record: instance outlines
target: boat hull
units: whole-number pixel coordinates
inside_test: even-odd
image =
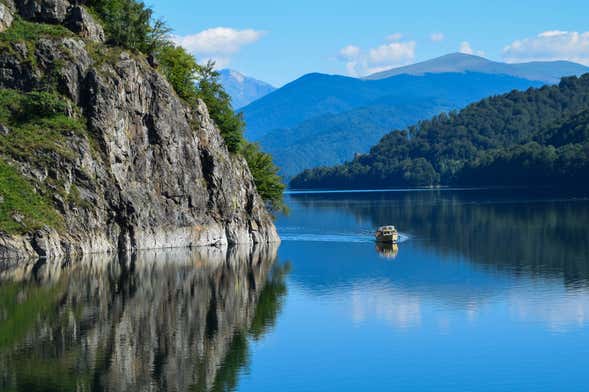
[[[398,242],[398,233],[394,233],[389,235],[387,234],[377,234],[376,237],[376,241],[380,243],[385,243],[394,244]]]

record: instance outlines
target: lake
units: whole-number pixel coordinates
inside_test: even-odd
[[[15,391],[357,391],[362,390],[443,391],[587,391],[587,367],[589,351],[589,198],[545,191],[450,189],[373,192],[296,193],[286,195],[291,214],[279,217],[276,224],[283,240],[282,245],[143,252],[131,257],[93,255],[74,262],[35,262],[3,265],[0,274],[0,390]],[[402,234],[399,246],[377,246],[373,241],[374,228],[394,223]]]

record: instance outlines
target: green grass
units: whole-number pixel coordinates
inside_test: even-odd
[[[23,233],[42,228],[47,225],[55,228],[59,228],[63,227],[63,219],[55,210],[52,206],[50,201],[46,198],[38,194],[30,182],[25,179],[16,169],[8,164],[0,157],[0,194],[1,198],[0,207],[0,230],[9,234],[16,234]]]
[[[3,200],[0,204],[0,231],[12,234],[23,233],[40,228],[46,225],[58,229],[63,227],[63,220],[53,207],[48,195],[54,193],[59,193],[63,196],[68,196],[63,184],[50,183],[34,185],[33,181],[26,179],[2,157],[8,157],[12,160],[23,161],[50,167],[59,161],[73,160],[75,156],[67,139],[73,135],[78,135],[82,137],[86,135],[85,125],[80,119],[70,117],[66,114],[72,106],[64,97],[52,92],[37,92],[24,93],[14,90],[0,89],[0,123],[9,128],[8,135],[0,134],[0,194]],[[79,192],[67,200],[76,204],[80,201]],[[50,191],[47,184],[51,185]]]
[[[56,154],[65,159],[73,159],[73,152],[67,142],[67,137],[73,134],[85,137],[85,124],[78,118],[74,118],[67,115],[68,107],[74,107],[64,97],[56,93],[48,92],[36,92],[24,93],[14,90],[0,89],[0,122],[11,130],[8,135],[0,134],[0,154],[8,155],[17,159],[53,162]]]
[[[76,36],[72,31],[61,25],[56,25],[25,21],[19,17],[16,17],[12,23],[11,27],[1,34],[0,35],[0,41],[9,42],[36,41],[41,38],[59,38],[72,37]]]

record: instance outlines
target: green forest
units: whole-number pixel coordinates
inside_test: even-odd
[[[407,129],[394,131],[386,135],[366,154],[356,156],[353,160],[337,166],[307,170],[292,179],[289,186],[300,189],[311,188],[337,189],[451,185],[522,186],[586,186],[589,182],[589,73],[579,77],[564,77],[559,84],[530,89],[487,98],[471,105],[460,111],[441,114]]]

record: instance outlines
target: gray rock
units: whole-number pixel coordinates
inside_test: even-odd
[[[13,10],[8,6],[0,2],[0,33],[6,30],[11,26],[14,19]]]
[[[70,12],[66,24],[69,29],[83,37],[96,42],[104,42],[105,38],[104,30],[101,26],[83,6],[74,6]]]
[[[76,191],[75,197],[53,198],[57,211],[63,215],[65,227],[59,230],[48,228],[40,232],[0,237],[0,257],[52,257],[99,252],[121,252],[145,249],[279,241],[273,222],[256,190],[251,174],[243,158],[229,153],[217,127],[211,119],[205,104],[201,101],[194,110],[184,104],[169,84],[143,57],[122,52],[119,57],[95,64],[82,39],[44,39],[38,41],[35,49],[36,67],[16,50],[0,52],[0,86],[26,90],[42,85],[48,74],[57,81],[60,91],[77,106],[71,115],[83,115],[88,128],[87,134],[71,133],[65,137],[64,147],[71,151],[67,159],[53,153],[34,161],[13,160],[12,164],[32,182],[49,184],[62,184],[67,193]]]
[[[21,16],[27,19],[47,23],[62,23],[66,20],[69,10],[72,6],[69,1],[65,0],[16,0],[16,5]]]
[[[6,136],[10,134],[10,129],[6,126],[0,123],[0,134]]]

